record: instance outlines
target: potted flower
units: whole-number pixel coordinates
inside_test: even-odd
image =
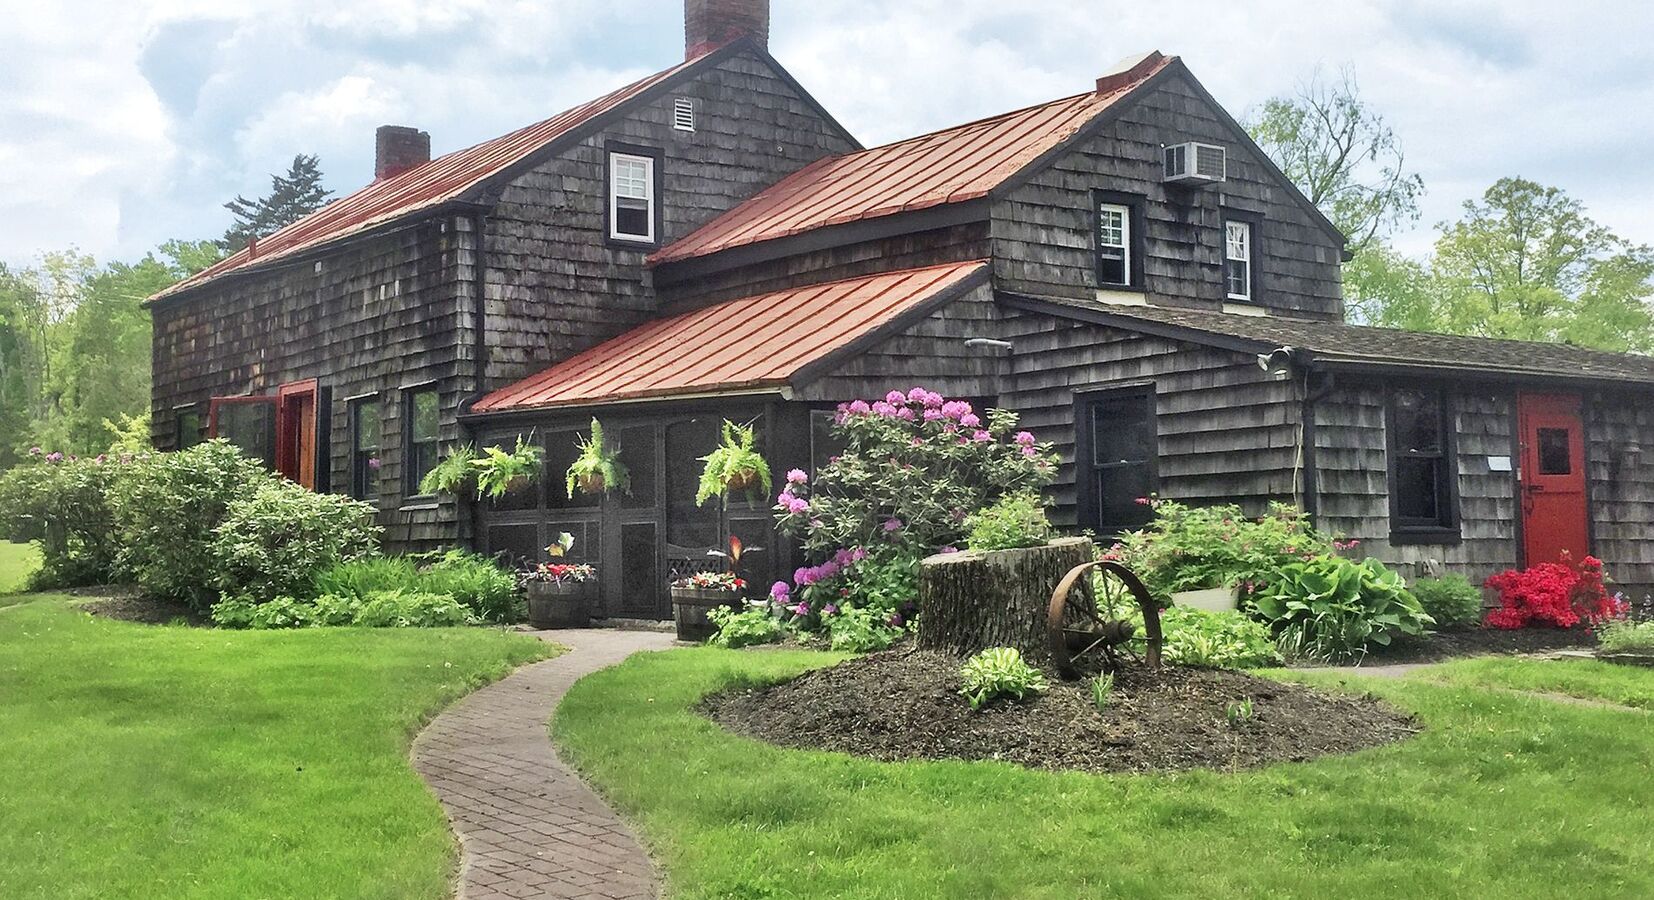
[[[685,641],[702,641],[716,634],[717,628],[708,615],[713,609],[722,608],[741,609],[742,592],[747,588],[747,582],[732,572],[703,572],[689,575],[675,580],[670,587],[678,639]]]
[[[706,464],[699,483],[696,499],[697,505],[703,505],[713,497],[724,497],[732,491],[743,491],[769,493],[772,487],[772,476],[767,462],[755,448],[755,424],[751,422],[741,426],[725,419],[722,428],[722,443],[710,454],[700,459]]]
[[[589,624],[590,614],[589,604],[596,587],[596,569],[590,564],[554,561],[536,566],[520,575],[528,600],[530,625],[539,629],[582,627]],[[545,549],[555,560],[563,558],[573,545],[573,536],[565,532],[560,534],[557,542]]]
[[[566,472],[566,487],[569,498],[574,499],[576,490],[588,496],[596,496],[607,490],[630,491],[629,470],[618,458],[618,449],[607,446],[600,421],[594,417],[590,424],[590,437],[577,437],[578,455]]]

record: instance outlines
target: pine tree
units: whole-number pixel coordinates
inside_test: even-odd
[[[235,221],[218,243],[225,253],[234,253],[245,247],[253,238],[262,238],[325,206],[330,193],[321,186],[322,175],[316,155],[296,155],[286,175],[272,175],[270,193],[266,196],[251,200],[239,195],[224,206],[235,216]]]

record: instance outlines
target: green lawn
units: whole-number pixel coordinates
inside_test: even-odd
[[[1585,660],[1542,660],[1490,657],[1453,662],[1425,670],[1423,676],[1456,684],[1475,685],[1486,684],[1521,690],[1546,692],[1654,710],[1654,669]]]
[[[561,706],[553,731],[578,764],[639,826],[664,863],[674,897],[1062,898],[1089,897],[1654,897],[1654,831],[1646,826],[1654,795],[1654,729],[1645,713],[1587,708],[1467,686],[1444,686],[1423,680],[1351,679],[1351,688],[1372,690],[1419,714],[1428,730],[1407,744],[1239,775],[1109,776],[1040,773],[989,762],[878,763],[835,754],[782,750],[728,734],[690,711],[697,697],[741,678],[775,679],[829,661],[818,653],[693,650],[643,655],[578,683]],[[1288,676],[1331,685],[1339,675],[1304,673]],[[1623,676],[1598,671],[1604,685]]]
[[[408,764],[408,746],[420,723],[448,702],[546,651],[539,641],[486,629],[241,632],[136,625],[92,618],[54,596],[19,596],[0,602],[0,898],[437,898],[447,896],[457,849],[440,807]]]
[[[38,563],[38,555],[33,545],[12,543],[0,541],[0,595],[21,590],[28,575]]]

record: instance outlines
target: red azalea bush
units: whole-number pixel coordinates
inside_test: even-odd
[[[1532,627],[1570,628],[1583,621],[1591,625],[1625,615],[1625,602],[1609,595],[1604,584],[1603,565],[1598,558],[1587,556],[1577,564],[1565,553],[1561,562],[1540,563],[1525,570],[1508,570],[1488,578],[1484,585],[1499,592],[1502,607],[1487,614],[1486,625],[1507,630]]]

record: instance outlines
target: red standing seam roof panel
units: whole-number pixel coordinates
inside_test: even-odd
[[[983,197],[1048,151],[1056,147],[1178,59],[1158,56],[1146,62],[1135,78],[1110,91],[1086,93],[851,154],[825,159],[797,172],[686,237],[650,256],[651,264],[660,264],[713,254],[731,248],[803,233],[814,229]]]
[[[340,239],[452,200],[597,117],[629,101],[705,58],[703,54],[540,122],[468,148],[449,153],[355,191],[291,225],[257,241],[255,253],[245,249],[152,296],[151,303],[256,263],[263,263]]]
[[[732,300],[643,325],[528,378],[487,395],[471,406],[472,412],[485,413],[610,402],[706,392],[784,386],[795,373],[974,276],[986,273],[987,263],[981,260],[897,271]]]

